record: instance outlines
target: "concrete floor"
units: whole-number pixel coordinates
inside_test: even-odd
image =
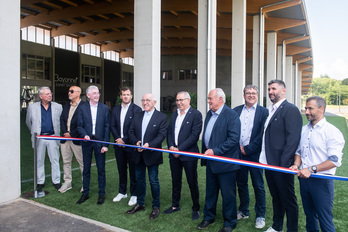
[[[125,230],[103,223],[62,211],[58,210],[54,208],[37,203],[33,201],[20,198],[16,199],[16,200],[0,205],[0,232],[28,232],[32,231],[39,232],[37,231],[58,232],[78,231],[91,232],[110,232],[108,231],[127,232]]]

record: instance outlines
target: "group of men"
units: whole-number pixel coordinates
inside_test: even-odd
[[[145,210],[146,182],[146,168],[148,173],[152,196],[152,209],[149,220],[157,218],[160,213],[160,186],[158,176],[159,165],[163,163],[163,153],[151,148],[162,148],[162,142],[167,138],[168,149],[172,151],[169,156],[172,181],[172,205],[161,213],[168,214],[180,211],[182,180],[182,173],[184,168],[191,195],[192,203],[192,220],[198,220],[200,216],[200,207],[197,168],[199,158],[176,154],[175,151],[199,152],[198,143],[203,126],[202,141],[202,153],[206,155],[221,156],[283,167],[298,171],[303,207],[307,218],[306,225],[307,231],[319,231],[319,223],[322,231],[335,231],[332,212],[334,188],[332,180],[312,178],[310,173],[335,174],[336,168],[341,165],[343,147],[345,142],[342,133],[325,119],[325,100],[319,97],[307,98],[305,112],[309,123],[302,128],[302,117],[297,107],[286,100],[285,96],[286,90],[285,83],[280,80],[273,80],[268,83],[268,94],[272,104],[268,110],[258,104],[258,87],[248,84],[243,91],[245,103],[233,109],[225,105],[225,93],[219,87],[210,91],[208,97],[209,110],[203,123],[202,114],[190,106],[190,95],[186,92],[179,92],[176,97],[177,110],[173,113],[168,127],[167,116],[156,109],[156,97],[149,93],[144,95],[141,100],[143,110],[132,102],[132,94],[129,88],[123,88],[120,95],[122,103],[114,108],[109,119],[109,107],[99,102],[99,89],[95,86],[90,86],[86,91],[89,101],[85,103],[80,99],[81,88],[73,85],[69,90],[70,103],[64,106],[63,114],[61,105],[52,102],[52,95],[48,87],[39,88],[40,102],[29,106],[27,116],[27,124],[32,133],[44,135],[60,135],[60,124],[63,136],[85,138],[85,142],[67,141],[61,143],[64,175],[64,184],[60,187],[59,160],[59,148],[56,141],[46,140],[38,140],[38,189],[42,189],[44,182],[44,158],[46,145],[52,166],[52,182],[61,193],[71,189],[71,161],[73,152],[80,165],[83,178],[82,197],[75,203],[80,204],[89,199],[90,167],[94,150],[98,174],[99,197],[97,204],[103,204],[105,199],[105,154],[108,150],[108,145],[102,142],[110,142],[110,129],[115,140],[115,154],[119,176],[119,190],[113,201],[118,202],[127,197],[127,180],[129,171],[130,187],[130,199],[127,205],[134,206],[125,213],[130,214]],[[256,216],[255,227],[260,229],[265,226],[266,200],[262,169],[222,162],[203,158],[200,165],[206,166],[206,192],[203,219],[196,228],[205,229],[215,221],[218,196],[221,191],[224,225],[218,232],[229,232],[236,228],[237,220],[249,218],[249,204],[248,175],[250,174],[255,195],[255,210]],[[274,171],[266,170],[265,175],[272,198],[273,210],[273,224],[266,232],[282,231],[285,213],[287,218],[287,231],[298,231],[298,206],[295,192],[294,175]],[[137,149],[126,147],[121,144],[137,145]],[[237,211],[237,187],[240,203]],[[100,142],[87,142],[92,139]]]

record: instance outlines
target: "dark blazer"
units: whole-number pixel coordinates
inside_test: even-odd
[[[179,134],[178,139],[178,147],[179,151],[200,152],[198,147],[197,142],[199,140],[199,136],[202,130],[202,114],[197,110],[191,107],[190,107],[182,123]],[[178,111],[174,111],[171,118],[171,121],[168,128],[167,140],[168,150],[171,146],[176,147],[175,142],[175,123],[178,115]],[[198,158],[181,155],[179,158],[182,161],[194,161],[198,159]],[[169,154],[169,159],[176,159],[173,154]]]
[[[294,159],[294,155],[298,146],[300,139],[301,135],[302,123],[302,117],[297,107],[285,100],[279,107],[275,113],[270,120],[265,132],[265,149],[267,161],[268,164],[273,165],[289,168],[293,163]]]
[[[63,107],[63,110],[60,119],[61,130],[62,134],[67,133],[69,133],[71,137],[78,138],[80,137],[77,129],[78,115],[79,107],[80,109],[81,105],[85,104],[85,102],[81,100],[74,113],[71,120],[70,125],[70,131],[67,130],[67,123],[69,115],[70,107],[71,106],[70,102],[65,104]],[[80,141],[73,141],[74,144],[79,145],[80,145]],[[61,140],[61,143],[65,143],[67,141],[65,140]]]
[[[98,140],[109,142],[110,140],[110,114],[108,106],[104,104],[99,102],[98,104],[97,111],[97,116],[95,130],[95,139]],[[90,107],[90,103],[88,101],[87,103],[82,105],[79,109],[78,116],[78,125],[77,129],[81,138],[84,138],[87,134],[92,140],[92,130],[93,128],[92,123],[92,119]],[[103,144],[101,145],[108,148],[108,144]],[[86,143],[80,143],[83,145]]]
[[[264,125],[269,113],[268,109],[259,105],[257,105],[255,114],[254,118],[253,127],[250,139],[249,145],[248,145],[244,147],[245,153],[248,155],[241,155],[241,159],[255,162],[259,162],[259,157],[261,150],[262,146],[262,142],[264,130]],[[238,114],[240,118],[240,116],[244,107],[244,104],[234,108],[234,109]]]
[[[209,147],[214,151],[214,155],[227,157],[231,158],[240,159],[240,148],[239,144],[241,123],[237,113],[226,105],[224,105],[222,110],[215,123],[212,131],[209,143]],[[240,167],[239,165],[210,160],[206,160],[207,166],[210,166],[213,173],[216,174],[238,170]],[[211,109],[207,114],[204,125],[204,129],[202,141],[202,153],[204,153],[207,149],[204,142],[204,138],[206,127],[212,115]],[[201,163],[204,164],[204,161]]]
[[[158,148],[162,148],[162,143],[166,137],[168,124],[166,115],[160,112],[155,109],[155,110],[150,120],[145,133],[144,138],[143,144],[148,143],[149,147]],[[136,148],[132,155],[132,159],[135,164],[138,164],[142,158],[146,166],[158,165],[163,163],[163,157],[162,152],[149,150],[144,149],[142,152],[138,152]],[[136,145],[136,143],[142,139],[142,122],[145,111],[141,112],[134,113],[134,118],[131,124],[129,131],[129,139],[131,144]]]
[[[121,122],[120,118],[121,112],[121,105],[118,105],[113,108],[111,115],[111,131],[115,140],[119,138],[121,138]],[[141,112],[142,111],[140,107],[133,103],[131,103],[127,111],[124,122],[123,129],[123,135],[124,133],[123,141],[127,144],[129,143],[128,132],[135,113],[137,112]],[[114,146],[117,147],[119,146]]]

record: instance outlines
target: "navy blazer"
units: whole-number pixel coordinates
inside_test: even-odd
[[[296,106],[292,104],[285,100],[279,107],[274,114],[270,120],[268,125],[265,131],[265,148],[267,163],[271,165],[274,165],[288,168],[293,164],[295,153],[299,143],[301,135],[302,123],[302,117],[300,112]]]
[[[178,147],[179,151],[186,151],[199,153],[199,149],[197,143],[200,134],[202,130],[202,114],[197,110],[191,107],[190,107],[186,114],[181,126],[178,137],[178,146],[175,145],[175,124],[178,114],[177,110],[173,112],[170,123],[168,128],[167,141],[168,149],[173,146],[174,147]],[[194,161],[198,159],[198,158],[181,155],[178,158],[182,161]],[[169,154],[169,159],[176,159],[173,154]]]
[[[98,104],[97,111],[97,116],[95,130],[95,136],[96,140],[104,141],[109,142],[110,140],[110,115],[108,106],[104,104],[99,102]],[[90,103],[88,102],[85,104],[81,105],[81,106],[78,113],[78,125],[77,129],[81,138],[84,138],[87,134],[92,140],[92,129],[93,129],[91,112],[90,107]],[[108,144],[102,144],[103,147],[108,147]],[[80,143],[83,145],[86,143]]]
[[[61,132],[62,134],[67,133],[69,133],[71,137],[78,138],[80,137],[77,129],[78,115],[78,111],[81,105],[85,104],[85,102],[81,100],[74,113],[70,122],[70,131],[67,130],[67,123],[69,115],[70,107],[71,106],[70,102],[65,104],[63,107],[63,110],[60,118]],[[74,144],[79,145],[80,145],[80,141],[73,141]],[[65,143],[67,141],[65,140],[61,140],[61,143]]]
[[[143,144],[148,143],[149,147],[158,148],[162,148],[162,143],[166,137],[168,124],[167,120],[167,116],[163,113],[160,112],[155,109],[146,129]],[[142,152],[138,152],[136,148],[132,154],[132,159],[135,164],[138,164],[142,158],[146,166],[158,165],[163,163],[163,157],[162,152],[144,149]],[[142,112],[138,112],[134,114],[134,118],[131,124],[129,131],[129,139],[131,144],[136,145],[136,143],[142,139],[142,122],[145,110]]]
[[[237,113],[226,105],[224,105],[222,110],[215,123],[212,131],[209,143],[209,148],[213,150],[214,155],[238,159],[240,159],[240,148],[239,144],[240,134],[241,127],[240,120]],[[213,173],[216,174],[238,170],[240,167],[239,165],[217,161],[209,160],[205,160],[208,168],[210,166]],[[212,115],[211,109],[207,114],[205,121],[202,142],[202,152],[204,153],[207,149],[204,142],[204,139],[206,127]],[[202,159],[202,164],[206,163]]]
[[[123,126],[123,133],[124,137],[122,139],[126,145],[127,143],[128,145],[129,141],[128,134],[131,123],[136,112],[140,112],[142,111],[140,107],[133,103],[132,102],[129,106],[129,107],[125,116],[125,118]],[[115,140],[119,138],[121,138],[121,121],[120,117],[121,113],[121,105],[118,105],[113,108],[111,115],[111,131]],[[118,148],[120,146],[114,146]]]
[[[257,105],[253,123],[253,126],[249,143],[248,145],[244,147],[245,153],[248,155],[241,155],[241,159],[255,162],[259,162],[259,157],[261,150],[262,146],[262,142],[264,130],[264,125],[267,118],[269,114],[269,110],[264,107],[259,105]],[[240,118],[240,116],[245,105],[244,104],[234,108],[234,109],[238,114]]]

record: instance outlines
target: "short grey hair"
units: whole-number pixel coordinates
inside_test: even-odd
[[[312,100],[316,100],[315,101],[318,108],[324,107],[324,113],[326,109],[326,103],[325,99],[321,98],[323,97],[315,96],[311,96],[313,97],[310,97],[306,99],[306,103],[307,103]]]
[[[182,94],[184,94],[185,98],[190,99],[191,99],[190,94],[188,92],[184,91],[181,91],[177,93],[177,95]]]
[[[243,91],[244,95],[247,89],[253,89],[257,91],[257,94],[259,94],[259,91],[257,86],[253,85],[248,85],[244,87]]]
[[[286,88],[285,82],[279,79],[273,79],[275,80],[271,80],[268,84],[268,86],[272,84],[276,83],[284,88]]]
[[[216,88],[211,91],[215,91],[215,96],[218,98],[222,97],[223,99],[224,104],[226,101],[226,96],[224,92],[221,88]]]
[[[98,91],[99,91],[98,87],[93,85],[89,86],[86,90],[86,94],[88,94],[94,89],[98,89]]]
[[[38,94],[41,95],[42,95],[43,91],[43,90],[47,89],[51,92],[50,88],[46,86],[43,86],[38,89]]]

